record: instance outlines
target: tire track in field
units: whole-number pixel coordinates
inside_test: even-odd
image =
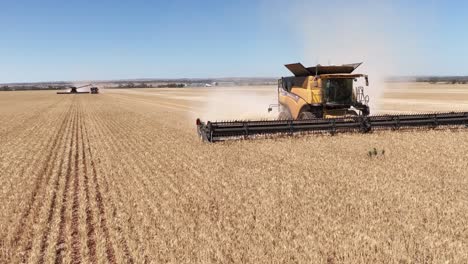
[[[201,178],[202,176],[198,169],[194,166],[197,162],[192,156],[184,153],[182,153],[173,148],[166,148],[164,154],[157,152],[158,157],[157,160],[162,161],[167,160],[169,163],[182,165]],[[146,136],[140,137],[139,141],[137,141],[135,136],[129,137],[127,135],[128,139],[121,142],[124,144],[127,143],[125,147],[135,153],[139,153],[143,152],[145,148],[142,148],[141,145],[148,147],[153,145],[156,149],[159,146],[154,141],[150,140]],[[120,127],[125,128],[129,131],[137,130],[128,123],[118,123],[109,119],[108,122],[113,122],[113,127],[115,131],[121,131]],[[175,142],[180,141],[180,138],[171,133],[167,133],[165,136],[167,137],[166,142]],[[155,165],[151,163],[143,163],[141,159],[137,159],[133,162],[137,162],[148,169],[153,170]],[[177,183],[171,178],[163,178],[171,189],[178,189],[172,186],[177,186]],[[196,188],[204,198],[209,198],[208,193],[201,188]],[[167,174],[172,172],[166,168],[165,169],[159,168],[159,171],[162,171]],[[179,195],[179,191],[175,191],[176,195]],[[138,115],[138,113],[133,112],[134,115]],[[136,135],[137,131],[131,134]],[[126,137],[123,135],[118,138]],[[172,157],[171,159],[167,159],[167,157]],[[138,124],[142,122],[134,122]],[[114,134],[111,131],[110,134]],[[191,176],[190,174],[185,176]],[[197,181],[191,181],[194,183]]]
[[[125,137],[111,129],[109,125],[103,120],[96,119],[96,123],[100,124],[101,129],[100,134],[104,137],[106,137],[110,139],[105,141],[104,140],[105,148],[112,152],[117,153],[121,152],[118,145],[113,144],[109,144],[106,142],[123,142]],[[127,177],[127,175],[131,175],[131,173],[127,168],[132,166],[136,164],[135,160],[129,161],[125,159],[121,161],[123,165],[119,167],[124,171],[124,175],[119,173],[120,177],[125,177],[125,179],[130,179],[131,183],[127,186],[138,188],[138,193],[151,193],[147,188],[142,189],[138,186],[140,186],[140,181],[135,177]],[[128,226],[134,234],[139,234],[136,231],[131,217],[128,221],[129,221]],[[117,197],[122,198],[122,191],[117,185],[113,188],[117,193]],[[145,199],[143,199],[144,205],[148,208],[152,208],[152,204]],[[135,204],[139,202],[135,200],[130,196],[131,201],[124,201],[120,199],[122,203],[123,202]],[[158,221],[157,220],[153,211],[151,211],[150,217],[152,222]],[[124,251],[128,252],[128,246],[124,245]],[[145,181],[144,177],[139,176],[141,181]],[[138,244],[140,244],[140,239],[136,238]],[[144,256],[145,260],[150,258],[148,256]],[[120,149],[125,148],[125,146],[120,146]],[[121,179],[116,181],[120,183]],[[107,117],[103,119],[108,120]],[[122,229],[119,226],[118,229]],[[158,234],[153,234],[156,236]],[[156,237],[152,238],[155,239]]]
[[[14,146],[16,150],[22,150],[26,148],[26,146],[32,146],[31,149],[37,150],[36,153],[42,153],[47,151],[43,150],[49,146],[50,146],[51,140],[33,140],[33,144],[28,141],[23,139],[30,139],[34,138],[30,136],[33,132],[36,135],[41,134],[45,131],[49,130],[49,128],[44,128],[44,123],[37,121],[34,125],[16,135],[16,137],[7,143]],[[41,155],[38,154],[34,155],[25,155],[29,152],[21,151],[14,151],[13,154],[8,156],[8,158],[15,161],[21,160],[17,164],[9,166],[9,168],[1,173],[4,175],[10,175],[16,171],[20,171],[15,175],[24,175],[25,170],[31,167],[36,167],[36,165],[41,159]],[[13,187],[11,182],[7,188],[6,184],[2,186],[2,190],[6,194],[5,197],[11,197],[11,193],[18,191]],[[67,113],[63,113],[65,114],[59,116],[58,120],[66,116]],[[2,144],[0,141],[0,145]]]
[[[161,153],[157,153],[159,156],[158,160],[168,160],[169,162],[183,164],[185,168],[193,172],[200,178],[204,176],[199,172],[199,168],[193,165],[197,164],[197,160],[191,155],[185,154],[180,152],[173,148],[169,148],[164,150],[169,152],[173,155],[159,155]],[[149,146],[151,145],[157,148],[161,144],[165,144],[164,142],[160,143],[155,143],[154,140],[149,140],[147,136],[141,137],[140,141],[135,141],[135,136],[131,137],[127,136],[132,143],[127,146],[137,152],[140,152],[145,149],[138,148],[139,145]],[[130,129],[127,131],[135,131],[135,134],[139,132],[127,122],[117,124],[114,120],[114,128],[116,131],[120,131],[119,127],[124,127]],[[163,137],[166,137],[165,141],[170,142],[176,142],[181,141],[181,138],[177,136],[172,133],[165,133]],[[148,121],[147,117],[140,119],[143,121],[135,121],[134,118],[132,120],[134,124],[138,124],[143,123]],[[141,116],[142,115],[134,111],[134,109],[130,109],[132,114]],[[205,190],[204,196],[207,197],[209,196]],[[150,163],[149,166],[151,169],[154,165]],[[174,157],[170,159],[167,159],[167,156]],[[104,121],[112,121],[110,118]],[[133,101],[129,98],[126,98],[126,100]],[[176,158],[177,162],[173,162]],[[137,161],[141,161],[138,158]],[[173,181],[172,184],[176,184]],[[182,136],[186,136],[185,134]]]
[[[119,148],[126,150],[123,152],[136,153],[142,153],[143,150],[137,149],[135,148],[135,144],[141,144],[141,141],[136,141],[134,133],[125,133],[121,132],[122,130],[131,131],[135,129],[122,123],[117,123],[115,120],[109,119],[105,121],[103,120],[100,122],[107,125],[106,126],[109,135],[113,136],[113,141],[120,141],[123,145]],[[144,192],[148,194],[153,193],[148,187],[150,185],[154,187],[158,185],[152,185],[148,183],[146,177],[141,177],[143,172],[141,169],[143,167],[148,169],[152,169],[140,159],[133,158],[131,154],[128,158],[123,161],[126,166],[123,166],[123,168],[127,173],[131,172],[125,167],[133,167],[138,170],[138,174],[140,177],[140,181],[134,180],[136,187],[140,184],[143,186]],[[168,186],[175,195],[175,196],[179,194],[179,191],[175,190],[174,186]],[[118,147],[113,148],[119,152]],[[134,136],[129,137],[128,134],[132,134]],[[162,179],[163,181],[166,179]]]
[[[143,193],[146,197],[142,201],[149,210],[149,215],[153,222],[158,220],[157,216],[165,218],[167,223],[173,220],[173,217],[168,217],[160,214],[161,209],[154,209],[155,204],[148,201],[147,198],[151,197],[155,202],[162,198],[155,196],[154,189],[162,185],[171,190],[173,199],[178,200],[185,206],[176,211],[180,218],[192,211],[186,209],[193,205],[193,201],[188,197],[182,194],[193,192],[193,188],[187,188],[176,183],[169,177],[165,177],[162,175],[169,175],[175,172],[168,169],[172,166],[164,166],[156,169],[152,163],[145,162],[130,155],[124,159],[122,168],[130,175],[130,171],[126,167],[132,167],[137,170],[136,177],[131,177],[134,182],[131,186],[136,187],[142,185]],[[141,147],[143,144],[147,148],[152,145],[146,137],[138,137],[136,133],[127,133],[136,129],[125,122],[117,122],[113,119],[109,118],[101,121],[100,124],[107,124],[109,130],[107,134],[112,137],[112,141],[120,141],[123,149],[130,153],[142,153],[145,151]],[[152,178],[154,183],[150,183],[151,179],[140,169],[145,168],[151,171],[159,171],[159,177],[156,179]],[[171,150],[172,155],[165,152],[163,155],[158,155],[157,160],[162,161],[167,160],[167,156],[174,157],[181,154],[174,150]],[[207,201],[208,195],[203,190],[201,193],[196,192]],[[197,217],[192,215],[192,219],[195,225],[198,226]],[[163,189],[158,192],[163,194]],[[128,131],[126,134],[121,131]],[[127,136],[130,134],[134,136],[131,137]],[[148,189],[149,185],[153,189]],[[192,231],[197,230],[197,226]],[[140,142],[135,139],[138,138]],[[161,243],[168,243],[164,241]],[[136,179],[137,176],[140,180]],[[190,176],[186,174],[184,176]]]
[[[46,201],[47,190],[52,177],[54,172],[53,169],[58,158],[59,152],[59,146],[63,144],[65,141],[67,133],[66,132],[66,126],[64,131],[57,136],[60,138],[57,148],[54,150],[54,154],[50,164],[48,164],[48,168],[45,173],[47,178],[42,189],[43,189],[44,196],[39,200],[39,204],[35,207],[31,227],[28,232],[30,238],[27,242],[26,246],[22,249],[22,262],[24,263],[28,262],[36,235],[34,226],[39,224],[41,212],[45,205],[43,201]],[[66,120],[67,126],[69,118],[66,114],[63,119]]]
[[[152,186],[151,190],[146,189],[145,194],[153,197],[151,198],[157,200],[161,198],[154,196],[153,186],[158,186],[162,181],[165,182],[167,188],[175,188],[180,190],[178,191],[174,190],[177,199],[186,205],[184,215],[191,212],[190,208],[194,205],[198,204],[197,199],[202,203],[212,203],[212,198],[206,189],[206,185],[200,185],[200,179],[203,179],[203,174],[196,165],[198,160],[192,155],[178,152],[177,149],[172,148],[164,149],[164,153],[158,152],[154,153],[153,157],[161,163],[172,164],[159,169],[152,163],[142,163],[140,158],[131,162],[137,167],[146,168],[151,171],[160,170],[164,176],[174,174],[174,177],[164,177],[156,179],[143,177],[142,181],[143,187]],[[124,143],[128,140],[128,144],[124,146],[131,153],[143,153],[146,148],[157,148],[165,142],[175,142],[180,141],[176,134],[167,133],[163,135],[167,138],[157,141],[149,140],[149,136],[138,137],[139,130],[134,126],[146,122],[144,121],[137,121],[133,118],[134,124],[126,122],[117,124],[114,120],[114,132],[110,130],[109,134],[114,134],[115,132],[124,130],[133,132],[122,134],[120,140]],[[175,168],[183,165],[184,171],[183,176],[179,173],[175,173],[169,169],[171,166]],[[191,215],[195,225],[198,225],[198,215]],[[181,194],[190,194],[196,192],[195,200],[189,196],[185,197]],[[125,140],[121,140],[128,134],[135,135]],[[190,182],[190,185],[180,185],[179,182]],[[153,180],[153,184],[149,183],[145,183],[148,180]],[[106,122],[111,122],[111,119],[106,119]],[[213,238],[204,238],[213,240]],[[141,146],[145,146],[143,149]]]
[[[146,163],[137,158],[129,157],[128,156],[129,162],[127,166],[132,167],[133,166],[136,173],[140,179],[137,181],[135,178],[135,185],[141,185],[144,191],[143,193],[153,199],[157,201],[160,197],[155,196],[157,192],[161,193],[165,190],[170,192],[171,196],[176,200],[183,202],[187,202],[186,197],[182,196],[180,186],[174,183],[174,181],[169,176],[175,172],[169,169],[170,166],[161,159],[157,159],[161,157],[158,155],[156,159],[161,163],[165,165],[157,169],[152,166],[146,162]],[[132,153],[141,153],[142,150],[132,147],[136,144],[140,144],[141,142],[138,143],[132,142],[132,144],[125,144],[124,147]],[[161,211],[160,206],[153,204],[149,201],[145,200],[145,203],[149,209],[151,207],[158,206],[154,209],[157,213]],[[144,169],[153,172],[157,172],[156,175],[160,177],[156,179],[146,176],[148,175],[144,173]],[[165,187],[158,187],[163,186]]]
[[[190,215],[192,221],[195,227],[190,229],[196,237],[199,226],[199,215],[193,213],[192,207],[201,204],[209,203],[213,205],[213,200],[209,193],[206,189],[206,185],[201,185],[200,181],[204,176],[196,165],[198,161],[194,156],[184,152],[182,153],[174,148],[165,148],[163,152],[159,151],[153,154],[153,158],[161,163],[168,164],[158,169],[153,162],[142,162],[142,158],[131,161],[135,168],[145,168],[150,171],[157,171],[162,172],[162,175],[174,175],[171,177],[160,177],[156,179],[152,177],[142,177],[141,183],[146,190],[143,192],[157,202],[161,197],[154,196],[154,186],[158,186],[163,181],[167,188],[172,189],[176,198],[184,205],[183,208],[182,216]],[[139,137],[139,130],[137,125],[145,122],[146,118],[140,121],[133,118],[131,122],[122,122],[118,123],[114,120],[106,118],[106,122],[113,122],[113,130],[108,133],[112,135],[117,131],[130,131],[119,136],[119,137],[123,144],[128,143],[123,147],[131,153],[144,153],[144,150],[149,148],[156,149],[168,142],[177,142],[182,140],[175,133],[164,133],[164,139],[157,137],[159,141],[150,140],[148,136]],[[210,240],[217,243],[223,239],[218,237],[204,237],[203,239]],[[179,167],[182,166],[183,173],[177,173],[170,169]],[[121,139],[130,134],[134,136],[124,140]],[[181,185],[180,182],[184,182],[191,183]],[[214,217],[212,221],[216,221],[217,217]],[[134,116],[139,114],[133,111]],[[151,185],[151,190],[146,187]],[[196,193],[195,197],[190,195]],[[225,256],[229,254],[224,253]]]
[[[62,172],[66,154],[67,150],[66,146],[67,142],[72,140],[71,135],[71,129],[73,122],[71,115],[67,115],[68,122],[67,126],[69,130],[65,131],[66,137],[64,143],[63,152],[61,156],[57,176],[57,178],[55,179],[51,203],[48,211],[47,218],[47,224],[42,234],[38,263],[45,263],[45,252],[49,244],[49,238],[51,230],[52,225],[52,221],[54,217],[55,213],[55,209],[57,204],[57,194],[59,191],[60,183],[60,179],[63,177]]]
[[[80,194],[79,171],[79,125],[81,117],[80,108],[77,104],[77,118],[75,130],[74,155],[73,178],[73,188],[72,205],[71,212],[72,210],[71,227],[72,259],[72,263],[81,263],[81,255],[80,251],[81,247],[79,229],[80,219],[79,215],[80,203],[79,194]]]
[[[147,186],[152,186],[152,188],[159,185],[162,181],[171,192],[175,198],[184,202],[187,202],[187,198],[180,195],[181,191],[175,186],[179,186],[169,177],[161,177],[158,182],[150,181],[149,177],[144,177],[143,172],[140,168],[145,168],[150,171],[158,171],[166,175],[170,174],[173,172],[168,169],[169,166],[155,168],[153,164],[146,162],[146,163],[141,160],[130,155],[126,161],[128,167],[133,167],[139,171],[140,181],[135,181],[135,186],[142,185],[144,190],[144,193],[150,195],[157,200],[158,197],[154,197],[154,191]],[[121,142],[126,152],[135,153],[143,153],[145,149],[139,146],[143,145],[147,147],[155,144],[153,143],[145,137],[140,137],[138,142],[136,138],[135,128],[126,123],[121,122],[119,123],[112,119],[107,119],[100,122],[103,123],[107,123],[108,129],[109,130],[108,134],[112,136],[117,135],[113,140]],[[158,156],[157,160],[162,161],[167,158],[167,152],[162,155],[158,152]],[[171,150],[173,154],[171,157],[177,157],[180,153]],[[132,133],[121,133],[122,129],[128,131],[132,131]],[[152,207],[151,203],[145,202],[150,209]],[[129,138],[128,134],[134,135]],[[127,166],[123,166],[124,170]],[[125,138],[127,140],[121,140]]]
[[[63,194],[62,197],[62,205],[60,211],[60,215],[59,232],[57,241],[55,246],[56,250],[55,263],[63,263],[64,253],[66,249],[66,238],[65,234],[66,224],[66,220],[67,206],[69,197],[68,197],[70,186],[70,180],[72,172],[72,152],[75,139],[75,135],[77,131],[77,112],[74,108],[73,120],[73,124],[71,130],[71,138],[69,146],[68,161]]]
[[[92,175],[96,194],[95,197],[96,202],[100,216],[100,226],[103,231],[104,235],[106,251],[106,255],[107,259],[110,263],[116,263],[115,251],[111,242],[109,230],[106,217],[106,212],[104,202],[101,191],[100,185],[98,181],[98,176],[96,167],[93,155],[91,150],[91,146],[89,138],[88,130],[85,123],[82,123],[81,126],[82,132],[84,127],[84,129],[86,140],[87,145],[88,143],[88,150],[91,167]],[[84,138],[83,141],[83,152],[85,152],[84,147]]]
[[[142,185],[138,188],[144,195],[142,201],[145,206],[150,209],[148,216],[151,217],[152,221],[157,220],[156,216],[163,217],[168,221],[172,220],[160,215],[161,209],[153,207],[158,205],[148,201],[148,197],[156,201],[160,200],[162,196],[156,196],[156,193],[162,193],[166,191],[162,190],[155,191],[155,188],[164,188],[172,193],[171,197],[185,205],[182,210],[176,212],[182,217],[191,211],[189,209],[195,201],[189,197],[185,197],[185,194],[193,193],[194,189],[203,190],[206,188],[195,188],[199,185],[182,186],[176,182],[172,177],[163,177],[174,173],[173,169],[171,172],[170,166],[159,167],[152,163],[129,155],[125,157],[121,168],[128,174],[133,172],[135,177],[130,177],[134,182],[131,186],[136,187]],[[136,153],[144,153],[147,148],[159,148],[165,142],[175,142],[180,141],[175,134],[164,135],[165,139],[158,139],[156,142],[149,140],[147,136],[139,136],[138,124],[144,123],[148,119],[146,118],[135,120],[135,115],[140,115],[132,110],[133,118],[129,119],[134,122],[119,122],[113,118],[104,118],[98,123],[108,127],[107,135],[113,137],[110,141],[119,141],[122,145],[118,145],[123,152]],[[158,156],[153,156],[158,162],[170,164],[175,167],[183,165],[185,170],[189,171],[196,170],[196,168],[187,164],[194,162],[196,165],[196,159],[187,154],[182,155],[175,149],[164,149],[164,153],[159,152],[151,153]],[[198,171],[195,172],[196,176],[184,173],[183,179],[174,175],[182,181],[189,182],[193,182],[199,177],[204,176]],[[198,192],[196,196],[202,198],[201,202],[206,201],[210,198],[206,191]],[[157,172],[158,178],[148,177],[148,174],[143,172],[143,167],[148,171]],[[196,215],[191,215],[195,225],[198,224]],[[128,171],[127,167],[133,168],[137,171]],[[169,160],[168,157],[174,157]],[[213,238],[204,238],[211,240]],[[192,232],[197,229],[196,227]]]
[[[86,205],[86,210],[85,208],[86,216],[87,243],[87,245],[89,252],[89,261],[93,263],[97,263],[96,248],[96,239],[95,224],[93,214],[91,207],[90,194],[89,188],[90,188],[88,173],[87,163],[87,159],[85,143],[84,134],[84,124],[83,117],[84,119],[83,113],[80,113],[80,126],[82,157],[83,157],[82,162],[83,168],[84,182]],[[89,142],[87,147],[90,148]]]
[[[0,191],[5,199],[10,199],[11,202],[13,202],[12,196],[18,192],[18,186],[25,186],[20,184],[23,176],[27,167],[34,166],[40,161],[41,157],[39,154],[33,155],[25,155],[26,152],[22,153],[21,151],[21,155],[16,155],[18,161],[20,156],[26,156],[20,163],[16,164],[11,164],[7,170],[0,172],[5,177],[4,179],[0,178],[2,182],[2,189]],[[37,153],[41,153],[45,151],[50,145],[50,141],[42,140],[36,140],[30,145],[33,145],[32,149],[38,149]],[[31,144],[27,140],[23,140],[23,145],[17,146],[16,145],[17,149],[23,149],[27,144]],[[0,244],[5,245],[7,244],[5,236],[0,236]],[[20,202],[17,196],[16,199],[14,202]],[[2,256],[1,251],[0,253],[1,259],[7,256]],[[6,232],[8,230],[2,230],[2,232]],[[17,174],[13,172],[18,171]],[[13,176],[17,176],[13,179]],[[10,216],[14,218],[14,215]],[[12,241],[10,238],[10,242]]]
[[[10,164],[6,170],[0,172],[1,176],[6,178],[0,179],[3,182],[1,191],[3,197],[7,197],[12,202],[21,202],[17,194],[19,187],[25,187],[20,183],[26,178],[24,177],[26,169],[33,167],[40,167],[41,157],[40,153],[45,153],[52,143],[51,140],[31,140],[33,137],[27,136],[33,132],[37,135],[42,135],[51,128],[45,127],[43,122],[36,121],[33,126],[19,133],[16,138],[8,142],[9,146],[14,145],[16,150],[12,154],[7,156],[15,163]],[[67,113],[63,112],[57,119],[58,127],[62,118],[66,117]],[[22,151],[28,147],[35,150],[36,154],[32,155],[27,151]],[[0,243],[5,244],[6,239],[1,234]],[[54,127],[55,123],[49,127]],[[14,181],[12,176],[16,176]]]
[[[96,192],[96,201],[101,217],[101,228],[104,232],[106,244],[106,252],[109,262],[115,263],[116,259],[115,256],[115,252],[110,242],[110,237],[109,230],[107,226],[107,221],[105,217],[105,211],[104,200],[101,193],[101,188],[98,182],[98,175],[94,157],[92,151],[90,139],[88,129],[85,122],[84,129],[86,137],[86,141],[88,145],[88,151],[90,158],[91,166],[93,174],[93,178]],[[131,253],[128,246],[127,241],[122,239],[120,242],[123,248],[124,254],[127,260],[127,263],[135,263],[135,262]],[[109,184],[106,177],[104,175],[103,180],[108,190],[109,188]],[[102,122],[95,122],[95,127],[102,128]],[[101,132],[98,136],[101,138],[110,138]],[[117,211],[116,205],[112,203],[111,206],[113,208],[114,212]],[[88,117],[93,121],[94,115]],[[107,144],[108,140],[103,140]],[[96,131],[100,131],[98,128]],[[121,195],[118,196],[120,199]]]
[[[171,188],[173,198],[187,205],[191,204],[189,200],[180,193],[188,192],[192,189],[182,188],[186,190],[182,192],[176,189],[181,186],[176,184],[173,179],[169,179],[161,175],[172,174],[169,168],[159,168],[138,158],[133,158],[131,154],[123,159],[121,168],[128,174],[133,173],[126,168],[132,167],[137,170],[134,177],[128,178],[134,182],[132,185],[134,187],[141,186],[137,189],[147,197],[141,201],[149,210],[148,216],[152,219],[150,222],[158,221],[157,216],[162,217],[168,221],[172,220],[160,215],[161,208],[153,208],[158,205],[148,201],[147,198],[151,197],[155,202],[162,198],[157,196],[156,198],[154,188]],[[138,153],[145,152],[141,145],[150,146],[154,146],[155,142],[151,143],[144,137],[137,137],[137,133],[132,133],[136,128],[125,122],[118,122],[112,118],[105,118],[96,122],[107,128],[107,132],[103,132],[110,138],[110,142],[121,142],[121,145],[114,145],[108,150],[115,149],[115,153],[119,152],[119,147],[121,152]],[[140,169],[145,168],[151,171],[159,171],[158,175],[157,182],[150,183],[151,181],[147,175]],[[162,161],[168,158],[158,154],[158,160]],[[206,193],[200,193],[201,196],[207,198]],[[180,211],[177,212],[183,217],[184,212]],[[161,189],[156,193],[161,193],[165,190]],[[172,154],[177,155],[175,149]],[[183,160],[185,156],[177,160]],[[130,137],[129,134],[135,135]],[[164,182],[161,186],[161,181]]]
[[[41,189],[45,192],[47,188],[41,188],[45,179],[45,183],[46,185],[51,175],[48,173],[55,160],[57,156],[57,150],[58,144],[64,133],[66,126],[67,120],[68,119],[64,118],[58,130],[53,136],[52,143],[42,167],[39,171],[39,173],[34,184],[33,190],[25,211],[24,210],[22,214],[18,224],[18,228],[15,232],[12,243],[11,242],[11,247],[16,248],[21,240],[25,232],[32,232],[32,225],[26,225],[31,216],[32,218],[33,223],[37,223],[37,216],[39,212],[42,207],[44,200],[40,199],[37,206],[33,206],[36,204],[37,198]],[[25,249],[26,253],[23,258],[25,257],[28,258],[28,252],[31,248],[32,242],[32,238],[27,244]]]

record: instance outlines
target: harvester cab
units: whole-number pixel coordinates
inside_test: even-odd
[[[284,65],[295,75],[290,77],[284,77],[278,80],[278,101],[279,119],[285,120],[296,119],[330,118],[352,116],[367,116],[370,112],[368,104],[370,98],[364,94],[364,83],[367,87],[369,84],[368,76],[363,74],[353,74],[354,70],[359,67],[362,63],[352,64],[347,64],[339,66],[318,66],[305,68],[301,63],[290,64]],[[361,86],[357,85],[359,78],[363,80]],[[269,111],[273,108],[270,106]]]

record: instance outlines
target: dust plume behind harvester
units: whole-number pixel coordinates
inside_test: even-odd
[[[272,112],[273,108],[278,108],[278,120],[260,120],[256,121],[248,120],[244,121],[204,122],[199,119],[196,120],[198,134],[204,141],[213,142],[231,138],[247,138],[252,136],[278,134],[291,135],[298,133],[324,133],[359,132],[366,133],[376,130],[391,130],[423,128],[435,128],[445,126],[459,126],[468,127],[468,112],[431,113],[427,114],[383,115],[370,116],[369,97],[365,94],[364,85],[355,85],[363,78],[365,86],[369,88],[369,80],[368,75],[353,73],[362,63],[339,65],[341,66],[325,66],[305,67],[300,63],[284,65],[295,75],[290,77],[284,77],[278,80],[278,103],[269,106],[268,111]]]
[[[57,94],[89,94],[89,93],[93,94],[97,94],[99,93],[99,89],[92,84],[89,84],[81,86],[78,87],[74,86],[68,87],[69,91],[65,92],[57,92]],[[78,89],[86,88],[87,87],[91,87],[90,90],[91,91],[78,91]]]

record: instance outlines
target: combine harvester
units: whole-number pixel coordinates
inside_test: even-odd
[[[247,138],[252,136],[278,134],[292,135],[296,133],[327,133],[334,134],[344,132],[357,132],[366,133],[376,130],[390,130],[424,128],[435,128],[445,126],[461,126],[468,127],[468,112],[431,113],[427,114],[383,115],[370,116],[370,110],[368,105],[369,97],[365,95],[363,86],[353,85],[360,79],[364,80],[366,86],[369,86],[368,75],[352,73],[362,64],[349,64],[338,66],[318,66],[306,68],[300,63],[284,65],[295,75],[291,77],[284,77],[278,80],[278,104],[272,105],[268,108],[269,113],[275,106],[279,112],[278,120],[266,121],[249,121],[203,122],[199,119],[196,120],[198,134],[204,141],[211,142],[220,141],[231,138]]]
[[[99,93],[99,89],[91,84],[87,84],[87,85],[80,86],[78,87],[72,86],[68,89],[71,89],[67,92],[57,92],[57,94],[89,94],[90,92],[86,91],[78,91],[78,89],[79,89],[92,86],[94,86],[90,88],[90,90],[92,95],[93,94],[97,94]]]

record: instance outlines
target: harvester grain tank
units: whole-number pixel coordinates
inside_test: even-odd
[[[363,78],[365,86],[369,86],[369,79],[367,75],[353,73],[361,64],[347,64],[339,66],[325,66],[305,67],[299,63],[284,65],[295,75],[290,77],[284,77],[278,80],[278,103],[269,106],[268,111],[272,111],[274,107],[278,108],[278,120],[248,120],[242,121],[204,122],[199,119],[196,120],[198,134],[204,141],[211,142],[219,141],[231,138],[248,138],[253,136],[277,134],[290,135],[301,133],[328,133],[333,134],[345,132],[359,132],[366,133],[376,130],[390,130],[447,127],[468,127],[468,112],[458,112],[396,115],[382,115],[370,116],[370,110],[368,105],[369,97],[365,95],[363,86],[353,85]]]

